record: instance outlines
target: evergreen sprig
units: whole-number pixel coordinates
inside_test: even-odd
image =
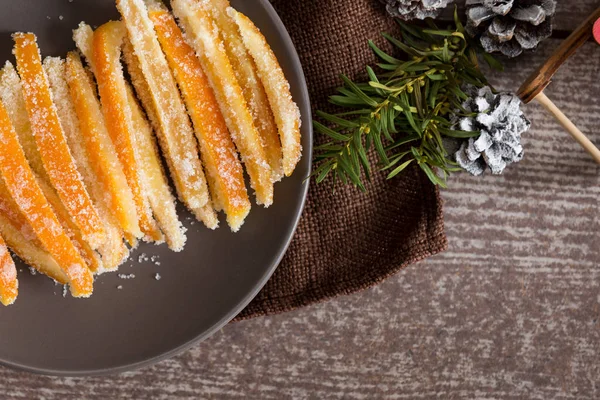
[[[476,136],[480,133],[453,130],[454,122],[459,118],[472,115],[461,106],[468,97],[462,90],[466,84],[481,87],[489,84],[479,69],[477,58],[477,45],[466,37],[463,26],[455,13],[455,28],[447,30],[440,29],[429,19],[427,28],[409,26],[399,21],[402,33],[400,40],[384,32],[383,37],[397,49],[403,56],[399,58],[388,54],[369,41],[369,45],[381,61],[377,64],[378,72],[367,66],[368,82],[356,83],[344,75],[340,76],[345,86],[338,89],[338,94],[330,96],[330,102],[349,111],[336,114],[317,112],[320,121],[313,121],[316,131],[327,136],[331,140],[317,147],[317,167],[314,172],[317,183],[321,182],[331,174],[334,180],[353,184],[364,191],[363,174],[368,181],[373,170],[367,155],[371,148],[375,149],[379,160],[378,167],[387,172],[388,179],[395,177],[410,165],[416,162],[434,184],[446,187],[447,178],[453,172],[461,170],[457,164],[450,159],[442,138],[467,138]],[[491,56],[484,54],[486,61],[495,68],[499,65]]]

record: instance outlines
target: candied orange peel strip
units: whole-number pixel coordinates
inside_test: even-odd
[[[0,213],[0,232],[4,238],[9,248],[22,260],[31,267],[54,280],[60,284],[64,285],[68,283],[68,278],[60,267],[48,252],[41,247],[41,245],[35,243],[21,231],[24,228],[11,222],[4,214]]]
[[[35,35],[28,33],[18,33],[13,36],[15,43],[14,51],[17,62],[17,69],[21,77],[24,98],[34,136],[46,173],[72,218],[81,231],[85,239],[95,248],[104,240],[104,231],[102,222],[86,190],[69,150],[50,91],[48,80],[42,65],[40,54]]]
[[[11,62],[7,62],[1,72],[0,85],[0,97],[9,115],[11,122],[17,133],[21,145],[32,169],[37,176],[37,180],[60,220],[60,221],[89,267],[94,271],[100,268],[100,261],[88,242],[85,241],[79,229],[72,220],[71,217],[53,188],[50,186],[48,177],[45,172],[31,128],[22,92],[21,80]]]
[[[141,161],[139,166],[144,169],[148,185],[148,198],[155,217],[166,238],[169,248],[174,251],[182,251],[186,241],[185,230],[177,216],[176,203],[171,191],[167,177],[161,163],[159,152],[154,133],[137,100],[130,84],[126,84],[128,102],[131,110],[134,127],[133,131],[137,145],[137,150]],[[93,52],[93,40],[94,32],[89,25],[82,23],[74,32],[74,39],[78,47],[85,57],[94,71]],[[125,39],[125,47],[131,47],[129,40]]]
[[[24,261],[38,271],[48,276],[61,284],[67,284],[68,278],[64,272],[52,257],[45,249],[28,222],[11,196],[9,191],[1,178],[0,180],[0,232],[11,250]]]
[[[41,176],[46,177],[43,165],[32,130],[22,90],[21,80],[13,64],[7,61],[0,74],[0,99],[4,104],[13,125],[19,137],[19,141],[34,172]]]
[[[94,272],[98,273],[115,270],[130,253],[123,241],[123,235],[118,223],[108,208],[104,192],[93,172],[85,147],[77,115],[70,95],[66,77],[65,60],[57,57],[47,57],[44,61],[44,67],[48,76],[53,97],[68,144],[78,169],[81,174],[86,187],[104,224],[106,239],[97,249],[102,258],[102,265]]]
[[[116,154],[116,151],[106,127],[100,105],[95,93],[93,82],[83,66],[77,53],[72,52],[67,55],[66,70],[66,76],[71,96],[79,121],[84,144],[94,173],[98,180],[97,184],[103,188],[107,206],[118,221],[123,231],[134,237],[142,237],[143,235],[139,227],[135,203],[126,178]]]
[[[54,189],[50,185],[50,181],[45,171],[32,131],[22,91],[21,81],[15,69],[11,63],[7,62],[1,72],[0,83],[0,98],[3,102],[18,136],[21,145],[32,169],[38,177],[38,181],[49,201],[53,200],[51,204],[65,229],[89,267],[93,272],[101,268],[101,262],[89,244],[83,237],[80,230],[73,221],[70,215]],[[59,98],[53,93],[53,98],[60,116]],[[68,140],[67,130],[62,118],[60,119]],[[44,67],[51,82],[50,74],[45,61]],[[77,164],[78,169],[83,177],[84,173]]]
[[[24,218],[15,202],[12,198],[8,189],[1,178],[0,180],[0,215],[1,215],[21,232],[27,241],[33,242],[37,245],[41,245],[35,234],[28,224],[26,219]]]
[[[210,198],[206,178],[199,157],[193,131],[182,99],[165,57],[161,49],[146,7],[143,0],[117,0],[117,6],[123,18],[129,34],[129,38],[143,78],[148,86],[152,104],[151,108],[159,125],[157,132],[177,190],[183,202],[210,228],[215,228],[219,225]]]
[[[230,7],[227,10],[228,15],[236,21],[245,45],[255,62],[259,76],[266,90],[278,127],[283,150],[283,163],[286,176],[291,176],[301,157],[302,150],[300,129],[301,125],[301,118],[299,108],[293,100],[290,90],[290,86],[276,57],[266,39],[252,21],[243,14]]]
[[[90,270],[95,273],[102,269],[102,263],[98,255],[83,238],[80,231],[71,219],[67,210],[53,188],[47,184],[44,180],[38,177],[37,181],[43,193],[64,230],[76,248]]]
[[[160,160],[157,146],[152,129],[141,108],[136,99],[132,88],[128,86],[127,91],[129,103],[131,107],[135,132],[137,133],[137,141],[142,159],[142,168],[144,168],[148,181],[149,189],[149,201],[155,216],[166,238],[166,241],[170,249],[177,252],[182,251],[187,239],[185,233],[185,229],[178,218],[175,199],[171,192],[166,175]]]
[[[0,234],[0,301],[3,305],[8,306],[14,304],[15,301],[18,295],[18,283],[16,266],[9,252],[6,243]]]
[[[179,20],[185,31],[188,42],[196,52],[201,62],[203,69],[211,84],[232,137],[237,147],[250,178],[251,186],[255,190],[257,203],[261,204],[268,208],[273,202],[273,186],[272,171],[267,160],[262,141],[254,122],[241,88],[216,27],[209,13],[203,4],[194,0],[173,0],[171,4],[175,15]]]
[[[45,249],[51,254],[68,277],[71,288],[71,292],[74,297],[89,297],[93,290],[93,276],[75,247],[63,229],[59,221],[45,197],[26,159],[6,110],[0,101],[0,171],[3,181],[22,214],[28,222]]]
[[[240,34],[237,25],[233,19],[229,17],[226,11],[230,4],[229,0],[212,0],[202,2],[210,12],[221,34],[227,53],[253,117],[254,124],[258,130],[262,138],[267,158],[273,172],[273,180],[277,182],[283,178],[282,150],[277,127],[264,87],[258,75],[254,61],[248,53]]]
[[[67,284],[68,278],[60,267],[48,252],[44,248],[31,227],[12,198],[7,188],[2,179],[0,179],[0,231],[5,240],[12,251],[30,266],[53,279],[61,284]]]
[[[134,53],[133,46],[127,39],[123,51],[124,57],[132,83],[148,117],[149,120],[157,135],[159,145],[160,144],[168,166],[171,171],[171,177],[175,176],[173,167],[171,166],[174,161],[168,156],[164,150],[166,137],[162,131],[161,123],[152,97],[151,90],[143,75],[137,56]],[[198,219],[204,222],[205,225],[212,229],[216,228],[218,225],[217,217],[211,200],[205,206],[195,210],[192,210]],[[182,194],[175,183],[180,199],[182,199]],[[192,141],[194,139],[192,134]]]
[[[136,150],[138,146],[134,132],[135,128],[132,119],[132,111],[129,104],[127,94],[127,83],[124,76],[121,61],[121,48],[127,32],[122,22],[111,21],[99,27],[94,33],[92,53],[95,74],[101,99],[102,109],[110,136],[114,144],[136,204],[140,227],[142,231],[150,241],[159,242],[163,240],[162,233],[153,217],[148,198],[147,178],[142,167],[140,154]]]
[[[181,31],[172,15],[167,10],[150,7],[150,17],[153,22],[160,42],[182,92],[190,115],[194,124],[196,135],[200,144],[202,159],[207,172],[210,177],[211,187],[215,201],[226,212],[229,225],[233,231],[238,231],[250,210],[251,206],[245,186],[242,167],[237,155],[235,147],[230,137],[227,126],[210,85],[193,50],[186,42]]]

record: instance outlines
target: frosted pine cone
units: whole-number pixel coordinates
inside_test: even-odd
[[[474,37],[479,37],[482,45],[488,53],[501,53],[509,57],[515,57],[519,55],[525,50],[535,49],[541,41],[551,36],[552,32],[552,18],[556,9],[556,0],[466,0],[467,14],[467,32]]]
[[[396,18],[399,18],[407,21],[414,19],[423,19],[437,16],[441,10],[442,10],[455,0],[379,0],[386,5],[386,8],[389,14]]]
[[[476,116],[463,118],[458,121],[455,129],[465,131],[481,131],[480,136],[463,141],[459,149],[455,154],[456,161],[463,169],[476,176],[482,175],[488,167],[493,174],[501,174],[508,165],[520,161],[523,157],[523,148],[521,144],[521,135],[529,129],[531,124],[520,109],[521,101],[517,96],[507,93],[494,94],[488,86],[480,89],[471,86],[466,92],[473,97],[462,105],[466,110],[477,114]]]

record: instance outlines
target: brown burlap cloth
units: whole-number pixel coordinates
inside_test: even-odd
[[[333,194],[331,184],[311,185],[307,205],[294,239],[283,261],[262,291],[236,319],[244,319],[290,310],[339,295],[351,293],[379,283],[405,266],[444,250],[447,244],[444,232],[441,202],[438,191],[416,167],[387,182],[383,174],[375,174],[366,194],[351,187],[338,187]],[[375,60],[367,44],[368,39],[380,40],[380,31],[394,32],[396,23],[386,16],[378,0],[271,0],[291,35],[301,60],[308,83],[313,109],[328,109],[327,98],[340,85],[339,74],[344,73],[352,77],[363,76],[367,63],[373,65]]]

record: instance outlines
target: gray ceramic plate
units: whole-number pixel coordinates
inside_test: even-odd
[[[267,0],[234,0],[233,5],[246,14],[260,27],[274,49],[291,84],[295,100],[299,103],[303,117],[303,159],[294,175],[276,186],[275,205],[266,210],[255,205],[240,234],[231,234],[225,225],[214,233],[195,223],[183,209],[180,214],[189,230],[186,250],[179,254],[171,252],[164,246],[142,246],[121,269],[121,274],[135,274],[135,279],[121,279],[115,274],[100,276],[96,282],[94,296],[88,301],[62,297],[62,287],[56,287],[47,277],[33,276],[20,264],[20,295],[15,306],[0,309],[0,362],[6,365],[44,374],[83,375],[119,372],[147,365],[175,355],[216,332],[245,307],[264,285],[284,255],[300,218],[307,192],[307,184],[303,181],[309,174],[312,149],[311,119],[308,92],[298,57],[284,26]],[[119,17],[111,0],[0,0],[0,60],[11,59],[12,42],[10,34],[15,31],[32,31],[39,35],[43,55],[63,55],[74,47],[70,38],[72,29],[83,20],[95,26]],[[142,254],[155,259],[139,263]],[[157,272],[162,277],[159,281],[155,279]]]

